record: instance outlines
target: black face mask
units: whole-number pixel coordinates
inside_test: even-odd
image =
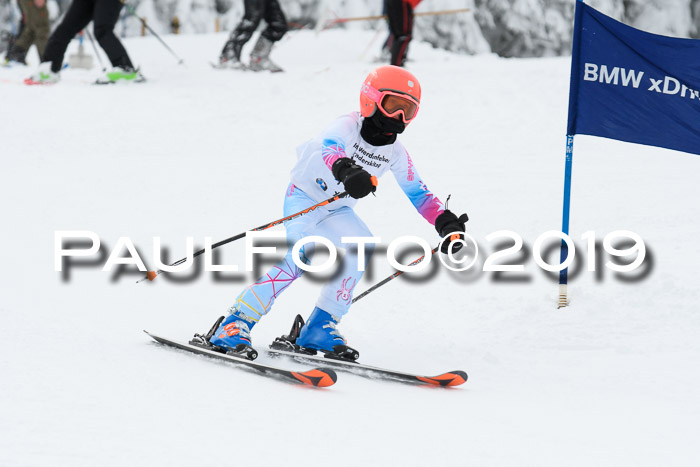
[[[374,146],[381,146],[394,143],[398,133],[402,133],[405,129],[405,125],[402,120],[393,119],[385,116],[378,109],[373,116],[364,119],[361,130],[361,137]]]

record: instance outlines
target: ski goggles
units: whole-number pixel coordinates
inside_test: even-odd
[[[388,117],[394,118],[400,115],[403,122],[407,124],[415,118],[419,108],[419,102],[412,96],[406,94],[388,90],[380,91],[370,85],[364,84],[361,91],[376,103],[381,112]]]

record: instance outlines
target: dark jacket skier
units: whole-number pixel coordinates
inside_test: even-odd
[[[275,42],[279,41],[287,31],[287,20],[277,0],[244,0],[245,11],[242,20],[231,34],[222,51],[219,60],[219,66],[223,68],[242,69],[248,68],[254,71],[268,70],[272,72],[278,72],[283,71],[280,67],[270,60],[269,55]],[[249,66],[245,66],[241,61],[241,52],[243,47],[249,40],[263,19],[268,25],[259,37],[251,53]]]
[[[134,67],[127,52],[113,30],[119,18],[123,3],[119,0],[73,0],[62,21],[49,38],[42,59],[42,63],[37,72],[24,82],[28,84],[52,84],[58,82],[66,50],[71,40],[92,21],[96,40],[107,55],[113,67],[97,80],[101,84],[119,81],[143,81],[143,76]]]

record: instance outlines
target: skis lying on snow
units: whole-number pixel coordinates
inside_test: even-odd
[[[199,345],[194,345],[191,343],[182,343],[158,336],[144,330],[144,332],[157,342],[167,346],[179,349],[217,359],[226,361],[251,368],[258,371],[262,374],[281,378],[296,383],[320,387],[327,387],[333,385],[337,380],[337,376],[333,370],[316,368],[305,372],[296,372],[275,366],[259,363],[241,356],[230,355],[212,350]]]
[[[317,356],[315,350],[303,348],[296,344],[296,339],[304,323],[303,319],[299,314],[295,320],[289,335],[277,338],[270,346],[270,350],[266,351],[271,355],[278,355],[292,358],[297,361],[308,364],[315,364],[320,363],[334,367],[338,369],[362,376],[372,378],[392,380],[409,383],[426,384],[440,386],[457,386],[465,383],[468,377],[466,373],[460,370],[448,372],[435,376],[422,376],[395,370],[380,368],[362,364],[346,356],[351,354],[356,358],[360,356],[356,351],[345,346],[336,346],[338,352],[328,353],[323,356]]]

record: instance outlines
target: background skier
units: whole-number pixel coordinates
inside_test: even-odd
[[[36,46],[40,59],[43,55],[44,51],[49,36],[50,30],[49,14],[46,4],[46,0],[18,0],[18,4],[22,13],[22,19],[19,30],[19,35],[11,42],[6,55],[6,61],[26,64],[26,56],[28,51],[32,45]]]
[[[386,14],[390,32],[388,37],[384,44],[383,49],[389,51],[386,55],[390,55],[390,64],[398,66],[404,66],[406,59],[409,44],[412,38],[413,25],[414,19],[414,10],[421,0],[384,0],[384,14]]]
[[[65,52],[72,38],[93,21],[95,38],[107,55],[113,67],[96,81],[103,84],[119,81],[143,81],[143,77],[139,71],[134,68],[126,50],[113,31],[123,5],[119,0],[73,0],[61,23],[51,35],[46,46],[38,71],[24,82],[28,84],[52,84],[59,81],[59,73],[62,67]]]
[[[459,218],[445,207],[428,189],[421,179],[408,153],[397,137],[417,115],[422,89],[416,77],[400,67],[382,66],[368,75],[362,87],[360,97],[361,111],[339,117],[317,137],[297,147],[297,162],[291,173],[291,182],[287,189],[284,204],[284,216],[290,215],[322,201],[340,184],[351,195],[285,223],[288,243],[293,244],[305,236],[318,235],[326,238],[341,247],[341,237],[371,237],[371,232],[353,209],[358,200],[376,191],[378,177],[390,170],[405,193],[421,215],[434,226],[441,236],[457,231],[464,232],[466,216]],[[358,251],[348,248],[340,271],[324,287],[313,311],[296,340],[296,344],[302,347],[336,354],[341,357],[358,354],[347,346],[336,326],[351,306],[354,289],[363,275],[358,259]],[[228,315],[211,336],[209,343],[243,353],[244,346],[251,346],[250,331],[259,320],[269,312],[275,300],[303,271],[294,264],[291,247],[284,259],[252,285],[239,294]],[[298,252],[301,260],[307,262],[311,252],[308,244]],[[454,242],[454,252],[462,246],[460,242]]]
[[[220,67],[239,69],[246,69],[240,59],[243,46],[248,42],[263,18],[267,24],[267,28],[260,35],[251,53],[249,68],[254,71],[268,70],[272,72],[278,72],[283,71],[280,67],[270,60],[269,55],[275,42],[279,41],[287,31],[287,20],[277,0],[244,0],[245,11],[242,20],[231,34],[223,49],[219,59]]]

